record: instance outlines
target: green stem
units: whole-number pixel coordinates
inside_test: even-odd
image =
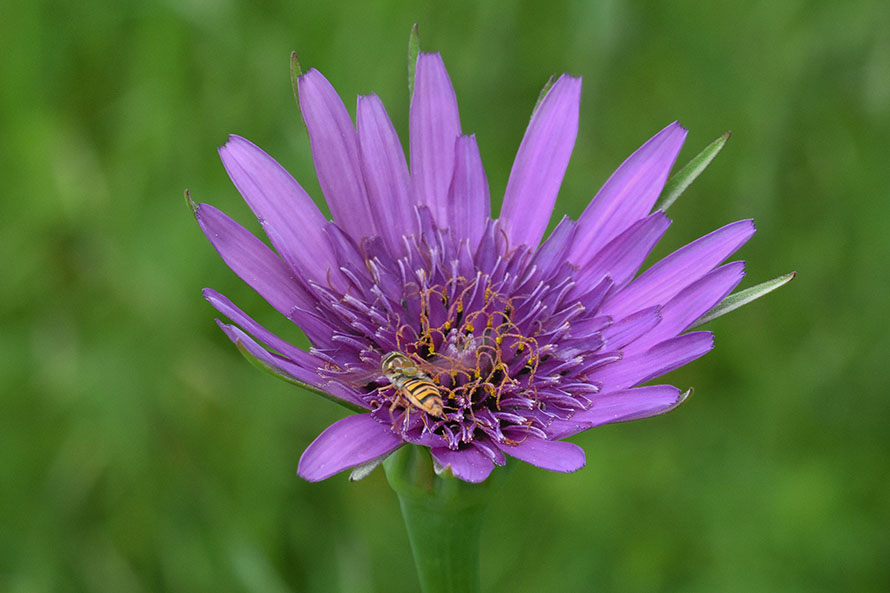
[[[480,591],[480,541],[483,523],[490,499],[507,473],[503,468],[497,468],[487,480],[480,484],[469,484],[448,474],[439,476],[434,473],[431,458],[427,449],[410,445],[401,448],[383,463],[388,481],[398,495],[423,593],[472,593]]]

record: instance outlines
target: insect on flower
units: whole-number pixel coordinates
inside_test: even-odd
[[[399,352],[391,352],[382,360],[381,370],[397,390],[398,394],[407,398],[410,403],[422,411],[439,418],[445,418],[442,399],[437,386],[430,377],[419,368],[416,362]],[[399,403],[397,398],[393,403],[391,410]]]

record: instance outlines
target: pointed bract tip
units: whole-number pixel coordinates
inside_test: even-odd
[[[290,59],[290,74],[292,89],[295,99],[299,105],[298,81],[300,77],[303,74],[301,65],[296,51],[295,50],[291,52]]]
[[[732,133],[728,131],[711,143],[683,167],[671,176],[666,183],[661,195],[654,209],[667,210],[677,199],[706,168],[721,150]],[[671,128],[676,125],[682,132],[684,136],[689,132],[676,121],[665,129]]]
[[[191,197],[188,188],[184,192],[184,196],[187,204],[191,210],[194,215],[197,215],[199,209],[199,205],[194,202]]]
[[[420,50],[420,46],[417,23],[414,23],[409,34],[408,59],[408,83],[409,99],[413,97],[414,86],[415,82],[417,61]]]
[[[292,77],[299,77],[302,73],[302,67],[299,60],[297,52],[295,50],[291,52],[290,59],[290,64]]]
[[[538,97],[535,104],[533,108],[531,117],[533,118],[543,100],[546,96],[556,81],[557,77],[555,73],[550,75],[550,76],[539,93]]]

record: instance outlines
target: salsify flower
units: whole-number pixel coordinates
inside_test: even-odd
[[[309,337],[308,353],[267,330],[218,292],[206,288],[205,296],[230,323],[218,324],[245,355],[280,376],[321,393],[359,412],[331,424],[303,453],[297,473],[311,481],[321,480],[352,467],[357,478],[399,447],[410,444],[428,447],[437,468],[468,482],[481,482],[510,456],[548,470],[571,473],[585,465],[584,450],[564,438],[599,425],[648,417],[674,409],[688,394],[671,385],[641,385],[702,356],[714,347],[710,331],[686,331],[729,295],[744,276],[744,262],[722,263],[756,231],[751,220],[735,221],[679,249],[637,275],[646,257],[671,223],[662,210],[653,211],[687,133],[677,122],[665,127],[629,157],[606,182],[577,221],[564,218],[542,242],[577,135],[582,80],[563,74],[537,104],[514,161],[498,219],[491,218],[489,190],[475,137],[462,132],[455,93],[439,54],[419,54],[410,111],[409,163],[382,103],[376,95],[358,97],[355,124],[331,84],[314,68],[298,76],[298,96],[320,185],[333,219],[328,222],[307,193],[275,160],[249,141],[233,135],[219,151],[228,175],[258,218],[274,250],[212,205],[192,205],[201,228],[230,268]]]

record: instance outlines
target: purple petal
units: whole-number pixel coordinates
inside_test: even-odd
[[[323,480],[339,472],[371,460],[391,452],[403,444],[401,437],[391,431],[391,427],[377,422],[368,414],[358,414],[341,419],[330,426],[324,431],[310,444],[301,457],[298,468],[298,475],[310,481],[318,481]]]
[[[590,258],[612,239],[633,223],[649,213],[661,192],[687,134],[686,130],[675,121],[657,134],[625,160],[600,190],[579,218],[579,230],[577,239],[570,259],[581,266],[585,263],[585,257]]]
[[[283,261],[261,241],[243,227],[219,210],[208,204],[197,204],[195,211],[195,215],[202,230],[228,266],[279,312],[299,323],[299,309],[309,309],[314,305],[295,277],[295,271]]]
[[[448,193],[455,162],[455,141],[461,134],[461,129],[456,96],[441,56],[437,53],[420,53],[417,59],[414,90],[411,102],[409,118],[411,172],[418,203],[428,205],[438,225],[442,228],[449,227]]]
[[[662,322],[642,339],[632,344],[628,350],[638,351],[678,335],[688,328],[703,315],[726,297],[737,286],[744,276],[744,262],[739,261],[724,265],[712,271],[686,288],[673,298],[662,308]]]
[[[742,220],[725,226],[681,248],[652,266],[632,282],[623,290],[609,296],[603,305],[603,312],[614,317],[620,317],[652,305],[665,303],[682,290],[700,278],[742,246],[756,232],[752,220]]]
[[[361,171],[357,136],[350,117],[342,101],[328,81],[316,69],[311,69],[298,78],[299,103],[309,134],[313,158],[320,185],[335,222],[358,242],[364,237],[378,234],[369,206]]]
[[[592,397],[593,404],[589,409],[577,413],[568,421],[561,422],[560,431],[552,433],[554,438],[563,438],[594,427],[607,424],[641,419],[664,413],[673,409],[682,402],[683,393],[678,388],[668,385],[656,385],[616,391]]]
[[[577,135],[581,89],[581,79],[564,74],[556,81],[534,113],[517,153],[506,190],[500,217],[500,222],[509,239],[511,247],[526,244],[534,248],[538,246],[548,224],[559,189],[568,164]]]
[[[603,347],[607,350],[617,351],[644,335],[648,338],[649,333],[658,325],[662,319],[661,306],[654,306],[634,313],[618,321],[602,331],[601,334],[604,341]]]
[[[692,332],[663,342],[646,351],[629,355],[618,361],[590,373],[592,381],[602,382],[602,392],[630,388],[674,370],[704,355],[713,348],[713,335],[709,332]]]
[[[223,295],[212,289],[206,288],[201,293],[216,310],[264,344],[290,359],[307,368],[316,368],[320,365],[316,359],[309,354],[290,344],[268,330],[250,317]]]
[[[662,212],[658,211],[636,222],[612,240],[592,258],[587,258],[588,263],[582,266],[576,275],[577,287],[591,286],[607,275],[611,277],[616,288],[621,288],[636,274],[645,259],[670,225],[672,221]]]
[[[297,382],[322,392],[334,398],[349,402],[361,408],[368,408],[361,398],[341,385],[323,380],[317,373],[315,368],[308,368],[292,360],[270,353],[239,328],[216,320],[218,324],[228,338],[240,348],[244,348],[248,354],[267,366],[270,371],[282,378]]]
[[[584,466],[586,462],[585,454],[582,448],[573,443],[562,441],[549,441],[531,437],[516,445],[497,444],[503,451],[511,456],[541,468],[557,472],[569,473],[577,470]]]
[[[376,95],[358,96],[356,116],[362,168],[371,209],[382,237],[391,253],[400,253],[404,247],[401,237],[413,227],[414,222],[409,173],[405,155],[396,132],[380,99]]]
[[[453,229],[456,239],[468,239],[470,250],[475,251],[481,238],[486,222],[490,217],[490,201],[488,181],[482,163],[475,135],[459,136],[456,142],[454,171],[449,192],[449,200],[450,212],[448,216],[449,226]]]
[[[316,368],[320,365],[318,359],[283,340],[256,322],[224,296],[213,289],[206,288],[203,293],[206,299],[221,313],[262,343],[307,369]],[[334,346],[331,337],[337,322],[331,318],[323,319],[314,313],[309,311],[300,310],[291,315],[291,319],[298,323],[300,327],[315,347],[328,348]]]
[[[591,311],[597,311],[605,298],[611,289],[613,284],[610,277],[606,276],[596,284],[587,292],[578,297],[580,303]]]
[[[539,278],[546,278],[562,264],[566,262],[566,255],[571,245],[576,230],[577,224],[565,215],[535,254],[531,265],[535,267]]]
[[[470,448],[454,451],[444,447],[431,448],[431,453],[438,463],[445,467],[450,466],[454,476],[468,482],[477,483],[484,481],[490,474],[494,467],[494,463],[480,451],[475,448]]]
[[[220,156],[231,179],[263,226],[278,253],[308,277],[318,281],[327,281],[328,271],[336,271],[338,266],[321,231],[326,220],[310,197],[285,169],[258,147],[243,138],[233,135],[225,145],[219,148]]]

